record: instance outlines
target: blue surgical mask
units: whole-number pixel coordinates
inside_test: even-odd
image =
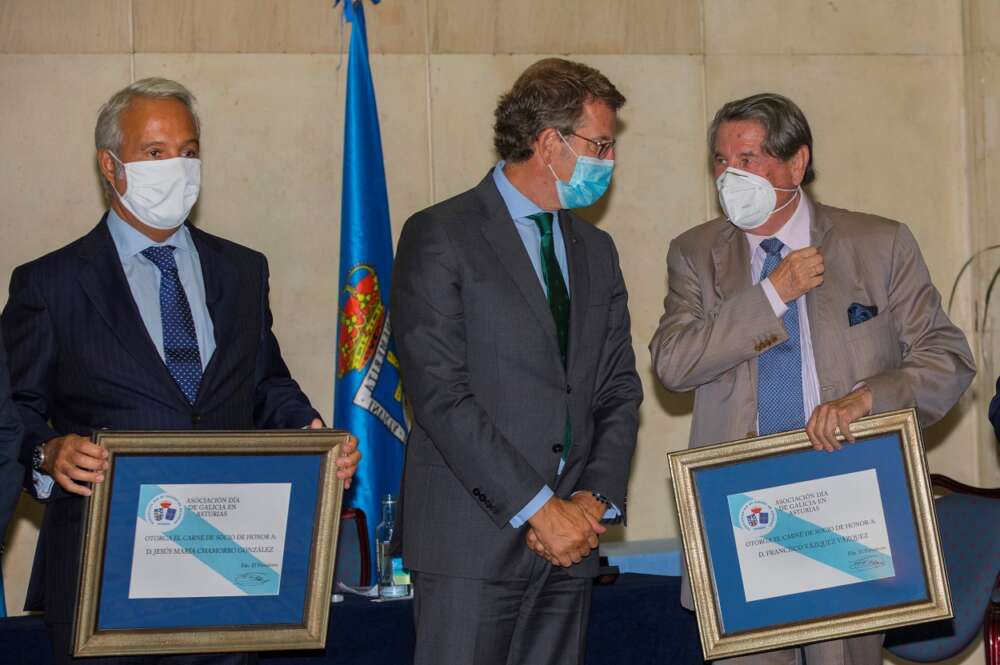
[[[603,196],[609,186],[614,168],[614,160],[601,159],[578,155],[560,133],[560,137],[576,158],[574,170],[568,182],[560,180],[550,164],[548,166],[556,181],[556,189],[562,207],[568,209],[582,208],[590,206]]]

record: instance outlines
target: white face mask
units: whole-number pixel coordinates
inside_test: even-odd
[[[201,161],[196,158],[175,158],[124,163],[115,155],[109,151],[113,159],[123,166],[127,181],[127,189],[123,196],[117,193],[122,205],[140,221],[150,227],[162,230],[170,230],[178,227],[186,220],[200,193],[201,171]]]
[[[795,195],[779,208],[775,209],[776,201],[776,190],[794,192],[800,188],[776,188],[765,178],[743,170],[729,167],[716,179],[720,205],[728,218],[733,224],[744,230],[751,230],[764,224],[772,214],[783,209],[796,199]]]

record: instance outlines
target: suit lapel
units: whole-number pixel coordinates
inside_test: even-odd
[[[529,308],[552,339],[554,345],[558,348],[555,323],[543,290],[540,285],[537,276],[504,202],[492,180],[492,175],[487,175],[478,188],[486,206],[487,218],[482,225],[482,232],[491,246],[510,277],[515,283],[528,304]]]
[[[186,403],[185,398],[170,375],[144,325],[130,290],[116,249],[105,221],[106,214],[97,227],[84,237],[79,250],[79,256],[87,263],[77,277],[83,290],[121,345],[150,376],[169,386],[171,394]]]
[[[733,224],[727,224],[720,233],[712,251],[712,257],[716,278],[715,288],[720,298],[725,299],[750,287],[752,283],[750,272],[750,260],[748,244],[742,233]]]
[[[841,287],[836,283],[837,273],[829,269],[831,265],[841,265],[845,258],[832,255],[837,251],[834,245],[827,242],[832,225],[823,207],[818,205],[807,199],[810,210],[810,244],[818,249],[822,254],[826,268],[823,284],[807,293],[806,297],[814,359],[820,391],[820,402],[826,402],[840,396],[838,387],[839,375],[837,357],[839,350],[831,347],[831,342],[836,341],[836,336],[818,334],[819,331],[838,329],[833,303],[835,292]]]
[[[586,248],[582,239],[573,230],[574,223],[570,214],[565,211],[559,211],[559,220],[566,252],[569,276],[569,290],[571,307],[569,343],[567,366],[567,374],[570,372],[578,355],[579,340],[583,338],[583,328],[590,298],[590,287]]]
[[[221,351],[233,343],[237,324],[239,305],[239,278],[237,270],[221,251],[216,241],[209,235],[189,225],[189,229],[198,253],[205,287],[206,303],[213,325],[216,348],[205,369],[196,402],[201,404],[207,395],[212,395],[211,387],[220,374]]]

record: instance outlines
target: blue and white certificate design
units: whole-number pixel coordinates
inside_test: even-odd
[[[288,519],[291,482],[274,483],[140,484],[128,599],[190,598],[279,595]]]
[[[727,496],[745,598],[748,602],[893,577],[895,573],[876,469],[872,468],[818,479],[743,492]]]

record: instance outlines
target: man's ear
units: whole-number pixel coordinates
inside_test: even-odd
[[[109,150],[103,149],[97,150],[97,158],[100,172],[103,178],[110,183],[112,187],[115,187],[115,183],[116,163],[112,157]]]
[[[535,141],[535,151],[542,159],[543,164],[550,164],[559,149],[560,140],[557,131],[553,128],[546,128],[541,131]]]
[[[792,174],[796,186],[800,186],[804,178],[810,159],[810,150],[808,146],[802,145],[791,158]]]

